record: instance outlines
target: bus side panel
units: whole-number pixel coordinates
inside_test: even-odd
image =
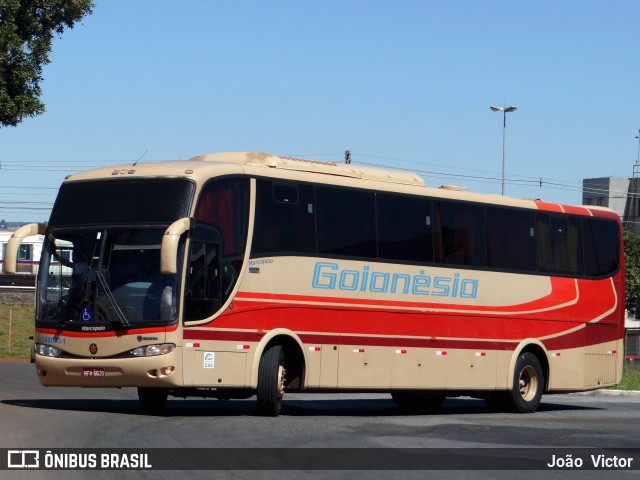
[[[448,360],[450,363],[446,384],[448,389],[461,389],[465,388],[474,389],[493,389],[496,385],[496,379],[498,360],[499,356],[505,354],[505,352],[482,350],[455,350],[447,355]]]
[[[198,350],[194,352],[194,386],[201,387],[243,387],[247,384],[241,380],[246,378],[246,372],[247,354],[243,352],[233,352],[202,350]]]
[[[549,391],[568,391],[596,389],[617,384],[621,379],[623,368],[623,339],[586,347],[566,349],[549,352]]]
[[[377,346],[351,345],[340,345],[339,352],[338,386],[344,388],[352,388],[356,387],[365,388],[373,388],[388,389],[391,385],[391,367],[393,358],[390,348]]]

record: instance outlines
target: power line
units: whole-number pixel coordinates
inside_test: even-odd
[[[355,152],[351,151],[352,158],[363,157],[385,161],[384,164],[365,162],[355,162],[364,165],[391,168],[411,171],[429,178],[433,178],[489,184],[498,184],[502,182],[502,178],[495,172],[484,170],[433,163]],[[597,195],[616,196],[620,198],[634,198],[628,191],[614,191],[592,187],[583,187],[580,181],[549,179],[514,174],[505,178],[505,182],[511,185],[545,188],[564,191]],[[107,167],[110,165],[130,163],[126,161],[106,162],[100,165],[83,163],[61,165],[55,162],[42,161],[35,163],[28,162],[22,163],[2,163],[1,170],[20,171],[66,172],[71,173],[97,168]],[[17,211],[48,211],[53,206],[53,202],[37,202],[0,200],[0,209]],[[0,189],[19,190],[29,190],[29,193],[19,192],[12,192],[11,196],[55,195],[59,187],[44,187],[19,185],[1,185]],[[335,153],[295,154],[290,155],[301,158],[326,157],[343,157],[344,151]],[[412,169],[399,167],[397,164],[407,164],[414,165]],[[479,174],[459,173],[455,170],[467,172],[474,172]],[[35,191],[41,192],[48,189],[49,193],[31,193]],[[436,169],[424,168],[426,167],[439,167]],[[392,162],[396,165],[389,165],[385,163]],[[7,193],[0,192],[0,196]]]
[[[640,197],[640,194],[636,195],[626,190],[620,190],[612,191],[608,189],[603,189],[584,187],[581,181],[576,181],[552,179],[546,179],[543,177],[535,177],[519,175],[511,175],[505,178],[505,182],[511,185],[537,187],[571,192],[582,193],[600,194],[608,196],[616,196],[620,198],[629,198]],[[489,183],[494,184],[501,183],[503,179],[493,175],[497,175],[495,172],[476,169],[424,162],[414,161],[396,158],[352,152],[352,156],[355,155],[402,163],[406,163],[418,165],[427,165],[447,168],[456,170],[461,169],[472,172],[486,173],[490,175],[473,175],[431,170],[417,169],[405,169],[431,178],[450,179],[481,183]],[[366,162],[360,162],[360,164],[378,167],[399,168],[395,166],[383,165]]]

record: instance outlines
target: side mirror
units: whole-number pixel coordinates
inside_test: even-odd
[[[17,257],[20,246],[26,237],[40,234],[44,235],[48,224],[42,224],[34,223],[30,224],[24,225],[15,231],[9,240],[6,246],[3,272],[6,274],[15,274],[17,267]]]
[[[180,236],[191,229],[194,223],[193,218],[185,217],[174,222],[168,227],[163,236],[160,255],[160,272],[163,274],[177,274],[177,255]]]

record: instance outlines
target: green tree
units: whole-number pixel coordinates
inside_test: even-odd
[[[626,302],[627,308],[634,309],[640,305],[640,237],[631,229],[624,229],[624,251],[626,274]]]
[[[91,0],[0,0],[0,126],[16,126],[26,118],[42,114],[45,110],[45,106],[40,99],[43,66],[50,62],[49,58],[54,34],[61,35],[66,28],[71,28],[86,15],[92,12],[93,4]]]

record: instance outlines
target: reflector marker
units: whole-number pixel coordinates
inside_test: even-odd
[[[185,344],[186,348],[198,348],[200,347],[200,343],[196,342],[197,343],[189,342]]]
[[[360,348],[358,349],[354,349],[353,352],[356,353],[365,353],[365,349],[364,348]]]
[[[317,352],[321,351],[321,347],[319,346],[311,346],[307,348],[312,352]]]
[[[407,354],[407,350],[405,349],[396,349],[395,352],[397,354],[403,354],[401,355]]]
[[[617,354],[617,350],[610,350],[606,352],[608,353],[606,354],[611,355],[615,355]]]
[[[251,348],[250,345],[245,345],[247,344],[242,345],[240,344],[236,346],[237,350],[249,350]]]
[[[484,357],[486,356],[486,352],[476,352],[475,355],[477,357]]]
[[[552,352],[551,355],[553,357],[559,357],[561,355],[560,352]]]
[[[439,350],[435,352],[437,356],[445,356],[447,355],[447,351],[441,351]]]

